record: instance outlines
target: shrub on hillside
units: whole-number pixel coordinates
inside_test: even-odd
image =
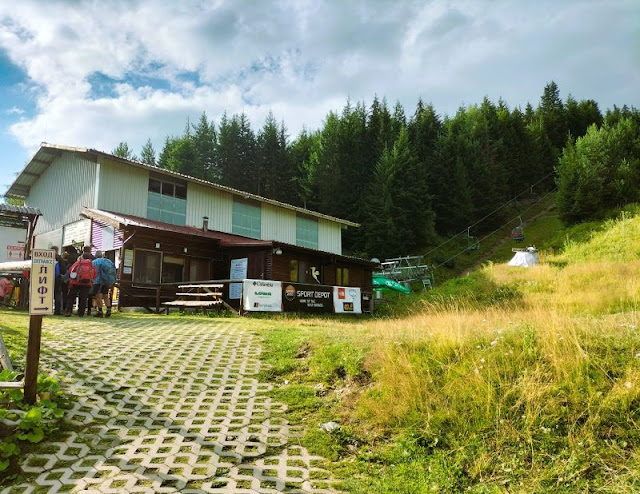
[[[582,221],[599,218],[607,210],[640,200],[640,126],[634,119],[624,118],[613,125],[600,128],[593,126],[588,129],[587,134],[574,143],[569,139],[556,169],[558,190],[557,199],[558,209],[561,219],[570,225]]]

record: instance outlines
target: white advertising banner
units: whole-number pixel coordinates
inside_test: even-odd
[[[64,226],[63,237],[62,242],[64,246],[82,244],[89,245],[90,241],[91,225],[91,221],[87,219],[83,220],[80,220],[76,222],[68,224]]]
[[[281,281],[261,280],[244,279],[242,285],[243,311],[282,312],[282,285]]]
[[[24,258],[24,250],[25,248],[27,229],[0,226],[0,262],[5,262],[22,261]]]
[[[238,259],[232,259],[230,267],[230,279],[235,280],[243,280],[247,278],[248,262],[248,258],[240,258]],[[242,295],[242,283],[231,283],[229,286],[229,299],[240,299]]]
[[[361,303],[361,292],[360,288],[352,287],[344,287],[334,286],[334,292],[333,297],[335,314],[336,313],[362,314]]]

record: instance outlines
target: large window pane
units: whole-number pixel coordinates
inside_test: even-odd
[[[162,254],[159,252],[135,249],[134,254],[133,281],[140,283],[159,283],[161,278],[161,266]]]
[[[186,199],[187,197],[187,189],[186,184],[184,185],[180,185],[176,184],[175,193],[175,197],[181,199]]]
[[[259,205],[238,200],[234,200],[232,218],[232,233],[253,238],[261,238],[261,210]]]
[[[318,224],[316,219],[303,216],[296,216],[296,244],[300,246],[317,249],[318,247]]]
[[[148,195],[148,207],[150,208],[154,208],[158,209],[161,208],[162,198],[162,197],[159,193],[149,192]]]
[[[149,181],[149,189],[148,187],[149,192],[160,193],[161,191],[161,183],[159,180],[151,179]]]
[[[162,182],[162,195],[166,196],[170,196],[172,197],[174,196],[175,188],[175,184],[167,182]]]
[[[178,225],[186,225],[186,206],[187,184],[183,181],[172,181],[168,178],[154,176],[149,182],[147,217],[150,219]]]
[[[299,262],[296,260],[291,260],[289,263],[289,281],[294,282],[298,282],[299,278],[298,273],[299,266]]]

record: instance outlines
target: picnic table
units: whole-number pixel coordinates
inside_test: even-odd
[[[188,307],[193,308],[197,311],[201,310],[206,314],[207,309],[218,308],[223,304],[222,293],[223,284],[216,284],[207,283],[203,284],[190,284],[178,285],[178,290],[176,294],[177,299],[173,301],[163,302],[167,315],[171,307],[177,307],[181,310]]]

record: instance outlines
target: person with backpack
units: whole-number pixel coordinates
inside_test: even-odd
[[[64,315],[68,317],[72,314],[73,303],[77,295],[78,298],[78,316],[82,318],[88,308],[87,305],[91,288],[96,277],[96,271],[93,265],[91,253],[87,255],[83,254],[68,270],[69,276],[69,292],[67,300],[67,308]]]
[[[64,308],[66,293],[65,286],[63,280],[64,275],[66,274],[67,264],[63,257],[58,254],[59,250],[57,246],[51,247],[55,252],[55,258],[56,264],[55,273],[54,296],[54,315],[61,315]]]
[[[109,295],[109,291],[116,281],[116,269],[114,263],[109,259],[104,257],[102,251],[98,250],[95,255],[95,260],[93,260],[93,265],[96,271],[97,275],[93,282],[92,294],[95,300],[96,313],[95,317],[111,317],[111,298]],[[106,305],[106,313],[103,315],[102,306]]]

